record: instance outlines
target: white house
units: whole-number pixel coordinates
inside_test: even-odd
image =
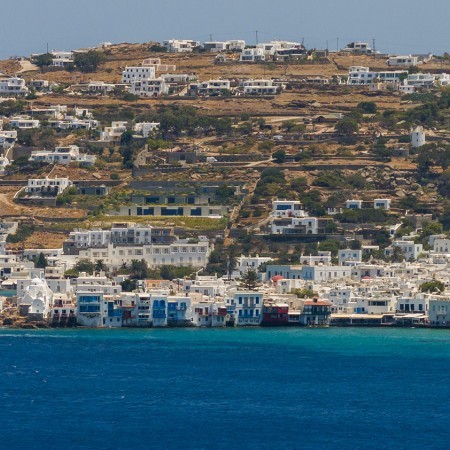
[[[52,54],[53,58],[52,59],[52,65],[56,67],[61,67],[63,68],[74,63],[74,56],[73,52],[69,51],[70,52],[64,51],[58,51],[52,50],[51,54]]]
[[[249,48],[251,49],[246,49],[242,50],[242,52],[240,56],[240,61],[243,62],[256,62],[265,61],[265,54],[264,49],[260,48]]]
[[[450,327],[450,297],[443,295],[433,295],[429,300],[429,311],[428,313],[430,326],[435,327]]]
[[[245,40],[232,40],[228,41],[228,50],[233,51],[243,51],[245,48],[246,44]]]
[[[345,204],[345,208],[348,209],[362,209],[363,201],[361,200],[347,200]]]
[[[156,70],[154,66],[126,66],[125,70],[122,73],[122,83],[130,84],[134,81],[138,81],[145,80],[154,79],[156,75]]]
[[[403,253],[406,260],[417,260],[418,256],[423,252],[423,244],[416,244],[412,241],[404,240],[394,240],[391,247],[385,248],[385,256],[392,256],[395,247],[400,248]]]
[[[192,52],[194,48],[199,47],[200,43],[199,41],[189,40],[183,40],[171,39],[169,40],[164,40],[162,44],[168,52],[173,53],[181,53]]]
[[[386,61],[388,66],[393,67],[406,67],[415,66],[417,65],[419,61],[417,56],[407,55],[409,56],[392,56]]]
[[[434,241],[433,246],[433,250],[435,253],[446,254],[450,253],[450,239],[446,238],[435,238]]]
[[[4,149],[8,149],[12,147],[15,143],[17,139],[17,130],[8,130],[2,131],[4,130],[0,131],[0,146]]]
[[[169,93],[169,87],[163,78],[157,78],[153,79],[149,79],[132,81],[131,80],[130,93],[136,95],[140,97],[158,97]]]
[[[373,208],[376,209],[380,209],[389,210],[391,205],[391,199],[374,199],[373,204]]]
[[[273,200],[272,203],[272,216],[280,218],[293,217],[306,217],[307,213],[305,211],[301,202],[296,200]]]
[[[271,234],[293,234],[297,233],[304,234],[318,234],[318,218],[314,217],[287,217],[285,218],[273,219],[271,223]]]
[[[57,147],[53,150],[43,150],[33,151],[28,161],[44,162],[54,164],[69,164],[73,162],[91,166],[95,164],[96,156],[94,155],[81,154],[79,151],[79,147],[75,145],[71,145],[66,147]]]
[[[238,275],[241,276],[245,273],[250,269],[255,269],[253,270],[258,271],[259,267],[263,264],[267,263],[273,259],[269,257],[262,257],[258,255],[254,256],[255,257],[241,255],[237,260],[237,267]]]
[[[343,249],[338,251],[338,261],[340,265],[344,264],[348,262],[354,263],[358,263],[362,261],[362,250]]]
[[[26,188],[27,194],[32,195],[42,195],[49,194],[58,195],[64,192],[64,190],[71,186],[72,184],[69,179],[70,178],[65,177],[57,178],[58,177],[52,178],[46,177],[41,179],[28,179],[28,184]]]
[[[200,83],[199,90],[200,95],[217,95],[222,93],[222,91],[229,91],[231,87],[231,83],[230,80],[222,79],[217,79],[213,80],[210,80]]]
[[[100,132],[100,141],[119,141],[123,133],[127,131],[127,127],[128,123],[125,121],[113,121],[110,127],[104,127],[104,131]]]
[[[347,83],[349,85],[370,85],[374,80],[378,80],[385,83],[396,83],[400,84],[402,78],[408,75],[407,71],[397,70],[399,71],[370,71],[369,67],[359,66],[350,66]]]
[[[107,94],[111,92],[115,89],[115,84],[110,83],[106,83],[102,81],[90,81],[87,86],[87,90],[92,93],[102,94],[103,95]]]
[[[24,95],[28,93],[28,89],[26,86],[25,80],[23,78],[15,77],[0,79],[0,95]]]
[[[426,73],[416,73],[414,74],[409,74],[405,81],[407,81],[406,82],[408,86],[421,87],[431,87],[435,85],[436,83],[436,77],[434,74]]]
[[[136,123],[133,127],[133,131],[134,131],[145,138],[148,138],[151,134],[159,129],[160,123],[158,122],[142,122],[140,123]]]
[[[208,42],[204,42],[203,45],[203,49],[212,53],[215,53],[225,51],[228,49],[229,43],[228,41],[212,41]]]
[[[37,119],[33,119],[27,116],[15,116],[11,118],[9,123],[11,127],[15,127],[21,129],[28,129],[39,128],[40,126],[40,121]]]
[[[275,86],[272,80],[262,79],[256,79],[252,80],[245,80],[240,83],[240,86],[243,87],[244,94],[249,95],[274,95],[281,92],[278,87],[279,86]]]
[[[228,313],[234,317],[236,326],[256,326],[260,325],[262,318],[263,296],[262,292],[248,291],[239,291],[234,293],[232,297],[226,299]]]
[[[368,43],[364,42],[353,42],[351,43],[346,45],[346,47],[341,51],[345,52],[358,53],[362,53],[366,54],[368,53],[372,53],[373,51]]]

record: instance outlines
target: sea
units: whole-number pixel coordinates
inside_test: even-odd
[[[0,448],[6,449],[362,449],[450,449],[450,330],[356,328],[234,328],[230,329],[97,329],[27,330],[0,329]]]

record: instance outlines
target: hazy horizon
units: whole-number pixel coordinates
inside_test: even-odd
[[[372,39],[376,39],[376,48],[382,52],[402,54],[431,52],[437,54],[450,52],[450,36],[447,30],[447,22],[450,15],[450,2],[446,0],[434,0],[432,7],[418,0],[380,0],[375,5],[363,5],[357,0],[346,0],[340,3],[332,0],[318,0],[313,4],[296,0],[282,0],[274,3],[268,0],[229,0],[224,8],[211,10],[211,3],[204,0],[167,0],[163,3],[155,0],[135,0],[131,5],[117,0],[79,0],[75,2],[64,0],[22,0],[20,15],[14,7],[2,11],[2,27],[0,31],[0,58],[4,59],[12,56],[27,56],[36,52],[45,52],[48,44],[50,50],[68,50],[95,46],[104,41],[139,43],[175,38],[184,39],[209,40],[211,34],[214,40],[243,39],[250,45],[255,44],[257,29],[260,42],[276,39],[303,41],[308,48],[324,48],[337,49],[337,37],[341,48],[351,41],[362,41],[372,43]]]

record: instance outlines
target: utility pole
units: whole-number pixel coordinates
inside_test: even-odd
[[[47,51],[47,55],[49,52],[49,46],[48,41],[46,45]]]
[[[327,39],[326,44],[326,49],[328,52],[329,47],[329,43]]]
[[[211,43],[213,41],[213,37],[211,33],[209,36],[210,40]]]
[[[256,45],[260,44],[259,43],[258,36],[258,30],[256,30],[255,33],[256,41]]]
[[[373,43],[372,51],[373,53],[373,57],[375,60],[376,56],[376,42],[375,38],[372,39]]]
[[[337,37],[337,52],[339,52],[339,37]]]

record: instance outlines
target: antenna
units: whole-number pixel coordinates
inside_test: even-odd
[[[210,42],[214,41],[213,40],[213,37],[211,33],[209,36],[210,38]]]
[[[255,31],[256,41],[256,45],[260,44],[259,43],[258,36],[258,30]]]
[[[46,45],[47,51],[47,55],[49,52],[49,46],[48,41]]]
[[[373,51],[375,54],[376,46],[376,39],[374,38],[372,39],[373,45]]]
[[[329,44],[328,39],[326,42],[326,49],[328,52]]]
[[[339,52],[339,37],[337,37],[337,52]]]

